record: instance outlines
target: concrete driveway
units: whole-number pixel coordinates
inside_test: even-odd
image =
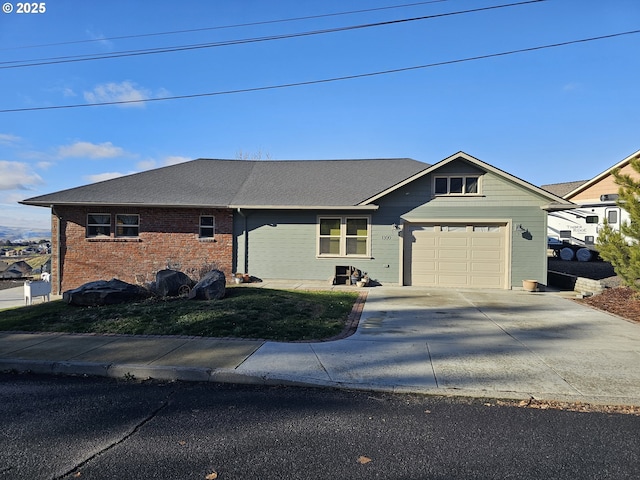
[[[640,325],[588,308],[555,293],[530,293],[522,291],[481,290],[456,290],[410,287],[378,287],[370,290],[357,332],[347,339],[322,343],[286,343],[267,342],[237,368],[235,373],[314,384],[385,390],[514,398],[528,398],[640,405]]]

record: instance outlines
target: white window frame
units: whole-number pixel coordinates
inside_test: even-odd
[[[115,214],[115,224],[114,233],[115,237],[120,238],[138,238],[140,233],[140,214],[133,214],[124,213],[120,214]],[[118,224],[118,218],[123,216],[137,217],[137,224]],[[137,235],[130,235],[118,234],[118,229],[121,225],[122,229],[126,227],[131,228],[135,227],[137,230]]]
[[[87,213],[86,234],[86,238],[106,238],[111,236],[111,213]],[[98,215],[102,216],[106,216],[110,219],[108,223],[99,223],[101,224],[93,223],[89,223],[90,216],[98,216]],[[90,234],[90,227],[107,227],[109,232],[108,234]]]
[[[215,215],[200,215],[199,220],[199,226],[198,237],[199,239],[208,240],[215,238],[215,232],[216,220]],[[212,219],[212,225],[203,225],[202,221],[204,217]],[[203,229],[211,230],[212,231],[211,235],[203,235]]]
[[[371,216],[367,215],[323,215],[317,217],[316,231],[316,256],[320,258],[371,258]],[[366,250],[365,254],[347,254],[347,238],[362,238],[362,235],[347,235],[347,221],[352,219],[363,219],[367,221]],[[322,220],[340,220],[340,233],[339,242],[340,246],[338,254],[328,253],[321,253],[320,244],[320,239],[331,237],[328,235],[321,235],[320,225]]]
[[[433,196],[478,196],[482,195],[482,176],[478,174],[452,174],[448,175],[437,175],[433,177]],[[436,193],[436,181],[439,179],[446,179],[447,183],[447,193]],[[451,192],[451,179],[462,179],[462,192]],[[477,180],[477,185],[476,192],[472,192],[470,193],[466,192],[467,183],[467,179],[471,179],[473,178]]]

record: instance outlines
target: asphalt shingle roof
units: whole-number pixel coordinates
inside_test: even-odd
[[[429,167],[429,165],[410,159],[266,161],[199,159],[192,161],[117,178],[27,199],[20,203],[46,206],[59,204],[108,205],[207,206],[231,207],[248,206],[348,206],[355,205]]]
[[[557,196],[562,197],[584,184],[588,180],[583,180],[579,181],[576,181],[560,183],[544,185],[541,186],[541,188]]]

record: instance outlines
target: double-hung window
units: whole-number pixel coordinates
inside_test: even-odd
[[[215,228],[215,217],[207,215],[200,216],[199,231],[199,237],[205,239],[209,239],[214,238]]]
[[[346,256],[365,257],[370,255],[370,217],[343,216],[337,217],[320,217],[318,220],[318,256],[325,256],[348,257]]]
[[[116,214],[116,237],[139,237],[139,215],[133,214]]]
[[[87,214],[87,237],[109,237],[111,232],[111,214],[93,213]]]
[[[469,175],[467,176],[438,176],[434,178],[434,191],[435,195],[475,195],[480,193],[480,177],[477,175]]]

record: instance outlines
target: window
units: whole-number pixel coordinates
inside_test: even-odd
[[[448,177],[434,177],[434,191],[435,195],[470,195],[479,193],[479,176],[452,176]]]
[[[215,230],[215,216],[208,216],[202,215],[204,216],[200,216],[199,233],[199,238],[213,238]]]
[[[346,218],[346,251],[347,255],[367,255],[368,231],[368,222],[366,218]]]
[[[320,218],[319,251],[319,255],[333,255],[340,256],[341,231],[341,218]]]
[[[473,227],[473,231],[475,232],[488,233],[499,233],[500,231],[500,226],[498,225],[474,225]]]
[[[617,210],[608,210],[607,213],[607,222],[610,224],[617,224],[618,220],[618,214]]]
[[[111,214],[88,214],[87,219],[87,237],[110,236],[111,230]]]
[[[599,219],[600,218],[596,215],[589,215],[591,216],[586,216],[585,220],[587,224],[597,224]]]
[[[139,215],[123,214],[117,214],[116,217],[116,237],[139,237]]]
[[[368,217],[321,217],[318,222],[318,256],[369,256],[369,244],[370,234],[369,229],[370,221]]]
[[[466,225],[442,225],[441,227],[441,231],[444,232],[465,232],[468,230],[467,229]]]

